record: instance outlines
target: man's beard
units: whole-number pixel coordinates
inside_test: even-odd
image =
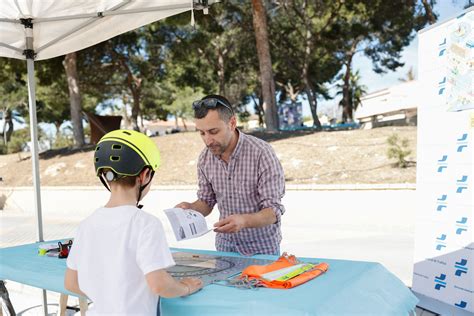
[[[215,145],[207,146],[211,153],[217,156],[221,156],[224,152],[226,148],[222,145],[220,144]]]

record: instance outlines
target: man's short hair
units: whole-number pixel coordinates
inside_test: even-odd
[[[218,112],[219,118],[226,123],[230,121],[231,117],[235,115],[233,111],[230,103],[224,96],[218,95],[214,95],[210,94],[200,100],[212,99],[216,99],[225,104],[226,106],[219,103],[213,108],[210,108],[205,106],[201,106],[195,109],[194,110],[194,119],[202,119],[207,115],[210,110],[214,110]]]

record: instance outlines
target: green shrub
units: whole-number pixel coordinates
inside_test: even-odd
[[[29,126],[21,129],[15,130],[12,134],[9,142],[5,145],[1,139],[0,142],[0,154],[10,154],[20,152],[22,151],[30,140],[31,136],[30,135],[30,131]],[[38,127],[38,136],[41,141],[45,136],[44,132]]]
[[[53,149],[56,149],[68,147],[72,147],[74,144],[74,140],[71,135],[66,135],[60,132],[61,133],[57,133],[56,138],[53,145]]]
[[[12,133],[11,138],[7,145],[7,153],[9,154],[14,153],[21,152],[26,145],[29,140],[30,142],[30,130],[27,126],[26,128],[16,130]]]
[[[21,137],[17,137],[13,135],[12,135],[11,139],[7,146],[7,152],[8,154],[20,152],[22,151],[29,139],[25,139]]]
[[[409,145],[409,141],[407,138],[403,139],[399,138],[398,134],[393,134],[386,140],[389,145],[389,149],[388,147],[387,155],[389,159],[393,159],[393,158],[397,159],[397,166],[401,168],[407,168],[410,162],[406,158],[411,154],[411,150],[408,149]]]

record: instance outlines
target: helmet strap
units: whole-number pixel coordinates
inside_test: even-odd
[[[99,177],[100,180],[105,187],[109,192],[111,191],[109,186],[107,182],[104,178],[104,174],[102,172]]]
[[[152,170],[150,174],[150,178],[149,180],[146,184],[142,185],[140,185],[138,195],[137,202],[136,206],[138,207],[136,208],[142,209],[143,205],[141,204],[139,204],[141,197],[142,193],[146,187],[150,184],[153,178],[155,172],[153,171]]]

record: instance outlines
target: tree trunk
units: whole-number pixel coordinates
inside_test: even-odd
[[[55,143],[51,144],[51,148],[56,147],[56,145],[58,142],[59,137],[62,136],[59,134],[61,134],[60,130],[61,122],[56,121],[53,123],[56,129],[55,137],[54,142]]]
[[[421,0],[422,3],[425,10],[426,16],[428,19],[430,25],[436,23],[437,19],[432,10],[432,8],[430,4],[429,5],[428,0]]]
[[[309,83],[307,83],[307,88],[305,89],[310,107],[311,112],[313,120],[313,127],[317,127],[316,128],[321,130],[322,126],[317,113],[317,99],[316,94]]]
[[[302,80],[304,85],[304,89],[307,96],[312,116],[313,120],[313,127],[316,127],[317,129],[321,129],[321,124],[319,118],[317,114],[317,98],[309,77],[309,60],[312,53],[313,40],[313,36],[309,29],[306,31],[305,42],[305,53],[303,66],[302,71]]]
[[[343,119],[344,123],[348,122],[352,122],[352,106],[350,96],[350,83],[351,65],[350,58],[348,62],[346,64],[346,70],[343,79],[343,98],[342,102],[343,110]]]
[[[61,123],[57,121],[55,122],[54,123],[56,129],[56,133],[55,135],[56,139],[58,137],[60,133],[60,129]]]
[[[3,138],[5,146],[10,142],[12,133],[13,133],[14,128],[13,123],[13,114],[11,110],[7,109],[8,110],[4,111],[4,117],[3,134]],[[8,125],[8,129],[7,127]]]
[[[137,131],[141,131],[138,125],[138,116],[140,113],[140,103],[141,87],[142,79],[133,74],[127,62],[126,57],[116,52],[116,55],[120,64],[126,72],[127,78],[126,78],[128,86],[132,95],[133,103],[132,107],[131,122],[132,128]]]
[[[124,121],[123,125],[125,129],[129,129],[131,126],[131,120],[128,114],[127,110],[127,106],[129,103],[128,96],[126,95],[124,95],[122,99],[123,105],[124,105],[122,109],[122,116]]]
[[[350,51],[346,55],[346,63],[345,61],[346,68],[345,73],[343,79],[343,98],[342,102],[343,110],[343,121],[344,123],[353,121],[353,100],[351,94],[351,66],[353,57],[356,52],[357,46],[360,40],[357,39],[352,43]]]
[[[342,119],[343,123],[353,122],[352,121],[352,114],[350,112],[350,108],[346,107],[343,107]]]
[[[77,72],[77,56],[75,52],[66,55],[63,64],[67,76],[70,104],[71,121],[72,123],[74,139],[74,147],[78,148],[83,147],[85,143],[84,138],[84,134],[82,122],[82,113],[81,96],[79,88],[79,84]]]
[[[138,118],[140,107],[140,94],[139,90],[135,87],[130,87],[132,92],[133,98],[133,102],[131,119],[132,123],[132,128],[137,131],[141,131],[138,125]]]
[[[141,130],[145,130],[144,121],[143,113],[140,112],[139,114],[140,120],[140,124]]]
[[[183,125],[185,131],[188,131],[187,125],[186,124],[185,119],[186,118],[182,117],[181,118]]]
[[[253,14],[253,24],[255,33],[257,50],[258,56],[263,99],[263,107],[265,114],[265,120],[267,131],[276,131],[278,128],[278,121],[275,94],[275,86],[272,69],[272,65],[269,46],[266,11],[262,0],[252,0]]]
[[[261,103],[262,97],[260,96],[257,101],[253,95],[252,94],[252,99],[254,103],[254,107],[257,115],[258,115],[258,123],[259,127],[262,127],[264,122],[263,116],[264,118],[264,112]]]
[[[219,93],[221,96],[225,96],[225,74],[224,61],[224,57],[220,49],[217,53],[218,55],[218,71],[219,89]]]
[[[1,136],[2,134],[2,139],[5,146],[6,146],[8,142],[7,143],[6,130],[7,124],[6,126],[6,121],[5,121],[3,126],[3,130]]]

